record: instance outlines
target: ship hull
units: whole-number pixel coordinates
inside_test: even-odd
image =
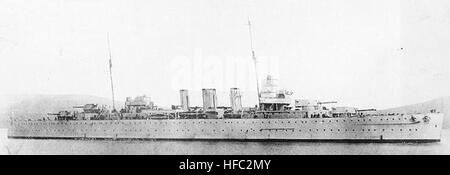
[[[8,132],[8,138],[45,139],[101,139],[124,140],[134,139],[141,140],[212,140],[247,141],[286,141],[359,142],[440,142],[443,116],[437,113],[432,114],[414,115],[417,120],[412,120],[410,115],[386,116],[376,116],[361,118],[296,118],[274,119],[181,119],[159,120],[93,120],[71,121],[13,121]]]

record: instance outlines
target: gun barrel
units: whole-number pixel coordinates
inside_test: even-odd
[[[376,111],[376,109],[359,109],[355,111],[361,112],[366,111]]]
[[[324,104],[337,103],[337,101],[328,101],[324,102],[318,102],[318,104]]]

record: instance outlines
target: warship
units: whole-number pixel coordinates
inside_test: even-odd
[[[114,89],[112,78],[112,64],[111,53],[109,53],[109,66],[113,104],[111,109],[103,105],[95,104],[87,104],[80,106],[74,106],[77,110],[52,113],[48,116],[38,120],[28,119],[11,119],[8,134],[8,138],[41,139],[104,139],[121,140],[125,139],[154,140],[163,139],[186,140],[228,140],[251,141],[298,141],[359,142],[440,142],[444,114],[433,109],[428,113],[402,114],[397,113],[385,114],[380,113],[375,109],[360,109],[353,107],[329,107],[337,101],[324,101],[301,99],[294,99],[292,91],[279,89],[275,80],[272,76],[268,75],[260,85],[258,77],[256,82],[258,102],[254,107],[242,107],[242,95],[239,88],[230,88],[230,107],[218,106],[216,89],[212,88],[202,89],[203,107],[190,106],[189,93],[187,89],[180,89],[180,102],[169,109],[159,108],[148,96],[127,97],[123,109],[115,110],[114,97]],[[256,58],[255,53],[251,44],[251,54],[254,61],[256,70]],[[249,23],[250,42],[251,40],[251,28]],[[255,71],[257,78],[259,73]]]

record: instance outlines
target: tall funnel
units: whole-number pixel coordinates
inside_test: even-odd
[[[188,90],[184,89],[181,89],[180,92],[180,103],[182,110],[187,111],[189,110],[189,101]]]
[[[231,107],[234,113],[235,112],[242,110],[241,97],[241,96],[240,92],[238,88],[231,88],[230,91],[230,101]]]
[[[202,89],[203,103],[203,107],[205,111],[212,110],[216,110],[217,104],[217,102],[216,89]]]

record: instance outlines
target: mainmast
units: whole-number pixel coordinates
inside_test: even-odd
[[[261,101],[260,97],[259,82],[258,75],[257,62],[255,52],[253,48],[252,34],[251,25],[250,19],[248,18],[249,33],[250,37],[250,43],[252,56],[254,63],[255,72],[257,87],[258,104],[257,109],[261,108],[260,107]]]
[[[115,106],[114,89],[113,83],[112,68],[112,59],[110,46],[109,33],[108,31],[107,36],[108,45],[109,57],[109,63],[110,79],[111,86],[112,98],[113,112],[115,112],[116,111]]]

